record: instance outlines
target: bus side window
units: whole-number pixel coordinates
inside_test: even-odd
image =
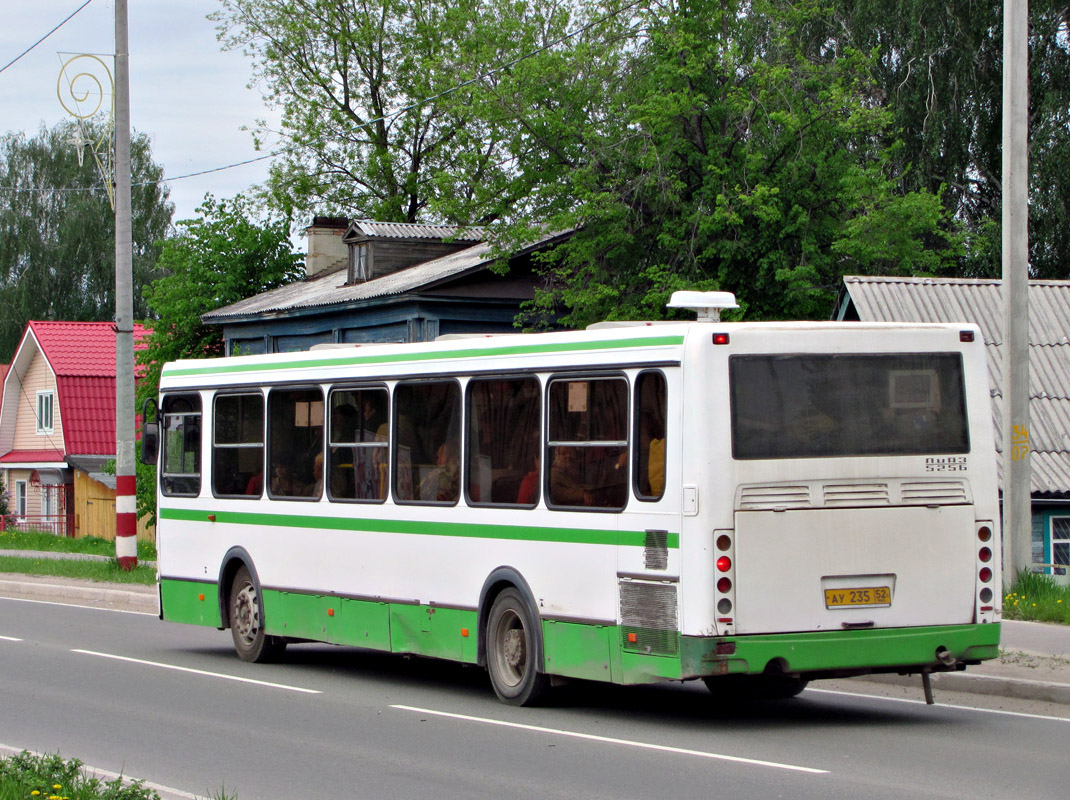
[[[394,463],[394,495],[399,502],[456,503],[459,497],[461,422],[461,393],[457,381],[401,382],[394,391],[394,438],[392,443]]]
[[[268,397],[269,437],[268,460],[270,467],[269,495],[273,497],[317,499],[322,496],[324,468],[323,440],[324,408],[322,392],[318,389],[274,389]]]
[[[665,376],[659,372],[650,371],[639,374],[635,386],[635,414],[636,446],[633,469],[635,492],[640,501],[657,501],[663,496],[665,487],[665,467],[667,390]]]
[[[264,447],[264,399],[260,393],[218,394],[215,399],[213,433],[213,490],[216,495],[235,497],[260,497],[263,491]]]
[[[330,412],[328,438],[328,495],[333,500],[382,501],[387,495],[388,411],[388,394],[385,388],[332,390],[329,397]]]
[[[200,493],[201,481],[201,399],[198,394],[185,395],[166,395],[162,402],[162,456],[160,462],[160,483],[163,494],[170,496],[196,496]]]
[[[608,377],[587,379],[557,379],[550,382],[548,397],[548,447],[549,477],[547,495],[550,506],[567,507],[585,506],[607,510],[622,510],[627,503],[628,443],[628,384],[625,378]]]
[[[469,502],[475,505],[512,505],[535,506],[539,498],[539,468],[541,405],[539,382],[535,377],[495,379],[473,379],[467,385],[467,412],[466,489]]]

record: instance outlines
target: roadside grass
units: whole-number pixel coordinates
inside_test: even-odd
[[[1011,591],[1004,596],[1003,610],[1005,619],[1037,621],[1070,624],[1070,587],[1058,585],[1050,576],[1024,571],[1019,574]]]
[[[110,780],[102,780],[89,773],[78,759],[64,760],[57,754],[37,755],[24,751],[16,755],[0,759],[0,800],[160,800],[159,794],[139,781],[131,781],[120,777]],[[212,800],[236,800],[235,796],[222,793],[207,795]]]
[[[156,581],[156,572],[154,567],[145,566],[140,564],[131,571],[124,571],[116,561],[94,561],[38,558],[32,557],[32,551],[26,551],[28,556],[0,556],[0,573],[12,573],[47,576],[78,578],[100,582],[153,585]],[[1,794],[0,800],[5,800]]]
[[[44,532],[13,530],[0,531],[0,550],[26,550],[88,554],[92,555],[115,556],[115,543],[99,537],[87,537],[71,538]],[[139,560],[156,560],[156,551],[153,543],[138,540],[137,545]]]

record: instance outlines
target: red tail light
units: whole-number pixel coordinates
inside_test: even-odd
[[[729,571],[732,566],[732,560],[727,556],[722,556],[717,559],[716,564],[718,571],[725,572]]]

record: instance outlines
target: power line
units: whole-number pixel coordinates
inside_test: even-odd
[[[17,56],[2,67],[0,67],[0,73],[4,72],[43,42],[93,1],[94,0],[86,0],[80,6],[33,44]]]

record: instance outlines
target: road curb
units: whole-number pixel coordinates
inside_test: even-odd
[[[1039,701],[1070,705],[1070,684],[1005,677],[959,673],[933,673],[930,679],[934,690],[940,689],[951,691],[999,696],[1018,699]],[[862,681],[914,687],[920,686],[920,677],[916,675],[870,675],[857,679]]]
[[[125,610],[156,614],[160,611],[156,591],[148,592],[122,589],[29,581],[0,579],[0,595],[11,598],[40,600],[91,605],[104,608]]]

